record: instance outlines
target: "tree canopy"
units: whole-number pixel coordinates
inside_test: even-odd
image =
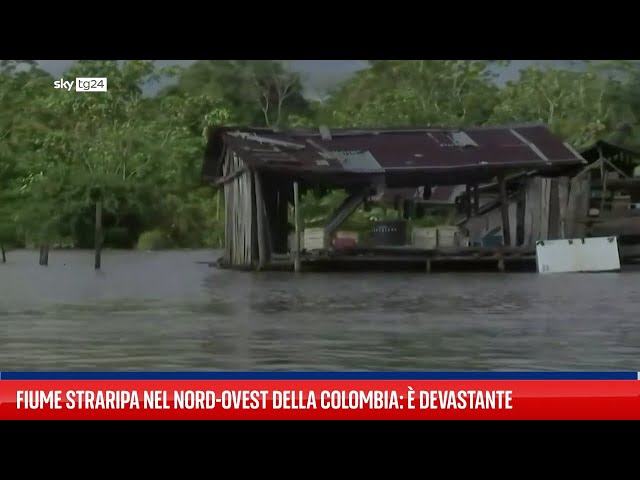
[[[53,88],[54,79],[33,61],[0,61],[0,244],[22,246],[43,242],[84,248],[93,244],[94,202],[102,201],[107,246],[132,247],[146,236],[168,247],[221,247],[224,221],[219,195],[201,184],[200,173],[206,126],[228,124],[281,127],[309,125],[398,127],[411,126],[462,126],[534,121],[548,123],[552,130],[578,148],[598,139],[611,139],[631,145],[640,143],[640,64],[632,61],[587,62],[578,70],[531,67],[522,71],[519,78],[504,85],[496,84],[495,65],[501,61],[429,60],[377,60],[336,87],[322,102],[305,98],[303,79],[280,60],[197,61],[185,68],[159,68],[151,61],[79,61],[63,76],[68,79],[79,77],[108,77],[108,93],[84,93]],[[306,209],[314,218],[338,202],[307,197]],[[161,80],[170,84],[154,95],[145,95],[145,86]]]

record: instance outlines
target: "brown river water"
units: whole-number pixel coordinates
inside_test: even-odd
[[[534,273],[409,274],[403,273],[249,273],[224,271],[197,262],[215,260],[220,252],[208,251],[136,252],[108,251],[103,254],[103,270],[95,273],[91,251],[52,251],[49,267],[39,267],[37,251],[8,252],[8,263],[0,265],[0,370],[370,370],[640,370],[640,272],[592,274],[538,275]]]

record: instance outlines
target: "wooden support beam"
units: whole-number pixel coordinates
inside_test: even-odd
[[[516,246],[520,246],[524,245],[525,241],[525,234],[526,212],[526,191],[521,189],[518,193],[516,208]]]
[[[613,170],[617,172],[622,178],[630,178],[629,176],[613,164],[612,162],[605,158],[602,158],[602,161],[607,165]]]
[[[228,183],[234,180],[238,177],[245,173],[248,170],[244,167],[243,167],[239,169],[214,181],[213,184],[215,186],[223,185]]]
[[[255,204],[257,230],[258,250],[258,258],[259,256],[258,266],[259,270],[263,270],[268,264],[270,255],[267,238],[267,227],[265,213],[265,204],[261,180],[258,172],[254,172]]]
[[[465,211],[467,218],[471,218],[473,212],[472,209],[472,204],[471,185],[467,184],[465,186],[465,198],[466,202],[465,207]]]
[[[277,239],[274,251],[276,251],[283,254],[287,252],[288,248],[289,226],[289,220],[288,216],[289,212],[289,199],[290,195],[283,188],[279,187],[277,191],[277,197],[276,201],[277,203],[276,211],[277,209],[275,224],[275,228],[277,232],[275,236]]]
[[[582,176],[588,172],[596,168],[601,168],[602,159],[600,159],[595,162],[589,165],[584,168],[579,172],[575,174],[573,178],[577,178]]]
[[[299,200],[299,186],[297,181],[293,183],[294,199],[294,217],[295,239],[294,266],[294,272],[300,272],[301,268],[301,262],[300,258],[301,252],[301,220]]]
[[[265,221],[267,233],[267,245],[269,253],[269,260],[271,260],[272,255],[278,251],[278,244],[279,238],[277,218],[278,213],[277,204],[278,200],[277,195],[277,191],[272,181],[263,175],[261,179],[264,199],[265,217]]]
[[[258,230],[258,209],[256,208],[257,196],[255,181],[250,182],[251,188],[251,205],[250,209],[251,221],[249,229],[250,231],[250,237],[248,240],[250,244],[250,263],[258,270],[260,270],[260,249],[259,244],[260,242]],[[252,178],[253,180],[253,173]]]
[[[331,237],[337,230],[358,207],[363,203],[369,192],[368,187],[359,192],[351,193],[333,213],[324,226],[326,236]]]
[[[216,221],[219,221],[220,217],[221,196],[221,192],[219,189],[216,193]]]
[[[501,210],[502,221],[503,227],[503,244],[506,246],[510,246],[511,240],[509,220],[509,205],[508,201],[506,181],[503,175],[499,179]]]
[[[559,186],[558,179],[555,178],[550,180],[549,187],[549,200],[548,233],[548,239],[555,239],[560,238],[560,225],[561,219],[560,214],[559,191]]]
[[[479,186],[480,185],[476,184],[473,187],[473,212],[476,216],[479,212],[480,207],[479,190]]]
[[[622,179],[607,179],[606,186],[609,191],[615,190],[619,190],[640,191],[640,178],[626,178]],[[600,178],[600,180],[594,180],[592,183],[592,187],[599,188],[603,188],[603,182]]]
[[[284,141],[262,136],[244,132],[236,131],[232,132],[227,132],[227,135],[244,139],[244,140],[253,141],[262,144],[277,146],[290,149],[297,150],[302,150],[306,148],[304,144],[300,144],[292,142]]]
[[[603,153],[601,146],[598,149],[599,156],[602,185],[600,205],[599,212],[600,215],[603,215],[604,211],[605,202],[607,193],[607,172],[605,166]]]

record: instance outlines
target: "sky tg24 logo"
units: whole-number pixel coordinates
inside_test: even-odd
[[[105,77],[81,78],[79,77],[74,80],[66,80],[62,79],[54,81],[54,89],[62,89],[70,91],[75,87],[75,92],[107,92],[107,78]]]

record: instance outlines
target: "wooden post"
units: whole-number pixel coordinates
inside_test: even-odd
[[[465,210],[467,218],[471,218],[472,214],[472,202],[471,187],[468,183],[465,186],[465,195],[466,201]]]
[[[525,244],[525,230],[526,216],[525,191],[523,190],[519,192],[517,201],[516,212],[516,245],[521,246]]]
[[[275,251],[279,253],[286,253],[288,250],[289,226],[289,197],[287,193],[284,189],[280,188],[279,187],[277,195],[277,220],[276,224],[277,230],[277,239]]]
[[[273,252],[275,252],[277,237],[278,236],[274,233],[276,220],[275,215],[277,208],[277,196],[273,184],[268,181],[265,184],[264,179],[261,179],[261,186],[263,198],[264,212],[265,235],[267,256],[267,263],[269,263]]]
[[[549,188],[549,215],[548,238],[551,239],[556,239],[560,238],[560,212],[559,191],[558,178],[550,179]]]
[[[49,249],[49,245],[43,245],[40,247],[39,258],[39,265],[44,266],[48,266]]]
[[[255,181],[250,181],[251,187],[250,195],[251,201],[250,214],[251,218],[250,227],[250,246],[250,257],[251,265],[258,270],[260,270],[260,242],[258,224],[258,218],[259,212],[257,207],[256,209],[257,201],[257,190],[255,186]],[[253,178],[254,173],[247,173]]]
[[[219,221],[220,217],[220,209],[221,197],[220,190],[218,190],[216,194],[216,221]]]
[[[6,251],[4,245],[0,244],[0,248],[1,258],[2,263],[6,263]]]
[[[101,252],[103,237],[102,214],[102,202],[98,199],[95,206],[95,224],[94,253],[94,268],[97,270],[101,268]]]
[[[500,176],[499,179],[500,190],[501,212],[503,227],[503,243],[505,246],[509,246],[511,242],[510,228],[509,221],[509,208],[507,194],[506,181],[504,176]]]
[[[474,213],[476,216],[479,212],[480,205],[479,196],[479,187],[476,183],[473,187],[473,195],[474,199],[473,202],[474,209]]]
[[[607,173],[603,155],[601,148],[598,148],[600,165],[602,182],[600,207],[599,216],[602,217],[604,213],[605,201],[607,193]]]
[[[294,272],[300,272],[301,268],[300,254],[301,246],[301,234],[299,196],[299,188],[298,183],[296,180],[293,185],[294,195],[294,219],[295,237],[294,268]]]
[[[265,268],[268,262],[267,231],[267,225],[265,225],[265,207],[263,191],[261,181],[259,175],[256,171],[254,174],[255,202],[258,249],[258,255],[259,259],[258,264],[258,269],[261,270]]]

